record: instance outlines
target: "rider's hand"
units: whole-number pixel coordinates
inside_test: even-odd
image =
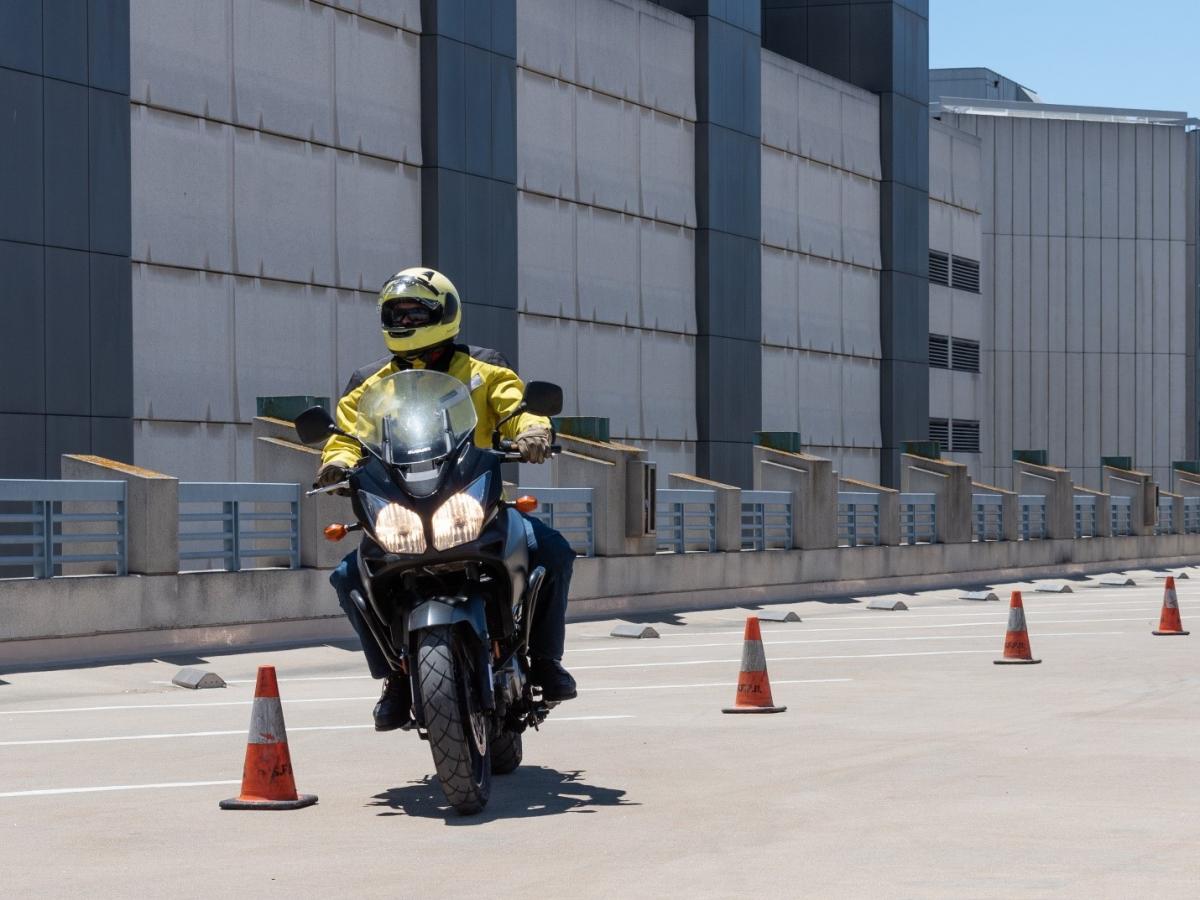
[[[318,470],[315,483],[313,488],[324,488],[345,481],[350,471],[345,467],[336,463],[324,463]]]
[[[515,443],[523,461],[531,463],[544,463],[549,456],[551,436],[550,430],[542,426],[533,426],[520,433],[517,437]]]

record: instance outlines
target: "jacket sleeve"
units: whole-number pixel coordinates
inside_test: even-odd
[[[488,375],[488,391],[489,403],[497,421],[508,415],[520,404],[524,390],[523,382],[511,369],[494,367]],[[505,424],[501,429],[502,436],[512,441],[518,435],[529,428],[539,426],[549,429],[551,424],[547,418],[526,413],[522,413]]]
[[[353,440],[339,435],[333,435],[326,442],[322,451],[322,465],[335,464],[350,468],[358,464],[361,457],[361,449]],[[358,402],[365,388],[365,383],[360,383],[345,392],[337,404],[334,417],[338,427],[344,431],[352,433],[356,424]]]

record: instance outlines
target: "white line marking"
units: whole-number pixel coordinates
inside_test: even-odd
[[[834,655],[791,657],[770,657],[769,663],[816,660],[863,659],[905,657],[915,657],[993,652],[988,650],[949,650],[945,651],[932,651]],[[572,666],[572,671],[679,666],[740,663],[740,657],[731,659],[649,662],[580,666]],[[1064,633],[1033,635],[1038,640],[1044,637],[1069,636],[1116,635],[1123,632],[1087,632],[1085,633]],[[995,638],[995,635],[973,637]]]
[[[709,688],[717,687],[724,688],[731,688],[736,686],[735,682],[724,681],[722,682],[687,684],[653,685],[598,687],[580,688],[579,692],[609,692]],[[853,682],[853,678],[830,678],[828,679],[797,679],[785,680],[771,679],[771,684],[775,685],[784,684],[809,684],[840,683]]]
[[[372,677],[368,674],[360,675],[316,676],[280,677],[276,680],[281,683],[288,682],[325,681],[356,680],[369,679]],[[255,684],[257,679],[251,678],[244,679],[227,679],[226,684]]]
[[[152,789],[160,789],[205,786],[234,785],[240,784],[239,780],[216,780],[212,781],[178,782],[126,785],[63,788],[0,792],[0,798],[7,798],[31,796],[46,796],[87,793]]]
[[[248,730],[244,729],[208,731],[182,733],[166,733],[76,738],[65,738],[10,741],[0,742],[0,747],[11,746],[33,746],[147,740],[157,740],[238,735],[246,735]],[[294,727],[286,729],[289,733],[373,729],[374,724],[363,724]],[[590,721],[634,718],[634,715],[600,715],[553,718],[554,722]]]
[[[623,644],[599,647],[571,649],[571,654],[636,650],[673,650],[738,646],[742,642],[728,642],[664,645],[651,643]],[[954,639],[968,636],[950,635],[932,635],[928,636],[911,636],[846,638],[781,640],[764,636],[764,645],[771,646],[811,643],[934,640]],[[974,622],[928,625],[908,625],[818,628],[804,629],[804,633],[915,629],[978,627],[989,624],[1004,625],[1007,618],[1000,618],[993,622]],[[1083,624],[1113,622],[1147,621],[1147,616],[1117,618],[1041,620],[1037,624]]]
[[[90,712],[132,710],[229,707],[236,706],[249,706],[253,700],[246,700],[206,702],[116,705],[85,707],[12,710],[0,710],[0,715],[11,715]],[[378,700],[377,696],[357,697],[311,698],[299,699],[290,699],[282,701],[285,706],[294,704],[362,701]]]

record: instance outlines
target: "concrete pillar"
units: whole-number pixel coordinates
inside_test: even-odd
[[[992,485],[976,482],[973,486],[973,493],[995,494],[1001,496],[1002,524],[1002,540],[1007,541],[1017,541],[1020,537],[1020,520],[1019,497],[1018,493]],[[971,516],[972,535],[974,538],[974,500],[972,500]],[[1072,529],[1071,537],[1075,536]]]
[[[972,484],[967,467],[960,463],[901,454],[901,492],[915,492],[934,493],[936,497],[936,535],[939,543],[960,543],[971,542],[973,538],[972,507]]]
[[[1200,475],[1187,472],[1176,468],[1173,472],[1173,483],[1172,488],[1175,493],[1185,497],[1196,497],[1200,496]]]
[[[899,491],[873,483],[842,477],[839,481],[839,491],[874,493],[878,494],[879,514],[879,546],[896,546],[900,545]]]
[[[97,456],[65,454],[61,458],[61,473],[64,480],[126,481],[127,548],[128,570],[131,574],[154,575],[173,575],[179,572],[179,527],[178,478]],[[99,573],[109,573],[115,570],[112,564],[77,564],[70,567],[70,574]],[[87,530],[111,531],[113,526],[105,524],[97,528],[84,523],[66,529],[78,533]],[[84,547],[76,545],[72,552],[86,552]]]
[[[1185,533],[1183,509],[1185,496],[1165,491],[1159,491],[1159,498],[1169,498],[1172,502],[1172,509],[1169,533],[1176,534],[1180,534]]]
[[[1102,470],[1102,485],[1105,492],[1112,496],[1131,496],[1131,513],[1132,531],[1134,535],[1153,535],[1157,522],[1157,486],[1148,473],[1117,468],[1112,466],[1104,466]]]
[[[299,444],[291,423],[264,417],[253,419],[254,472],[256,481],[299,484],[307,491],[314,480],[320,462],[320,450]],[[325,494],[312,497],[300,497],[300,554],[302,567],[333,568],[348,553],[357,546],[358,537],[353,534],[339,543],[331,543],[325,539],[323,532],[325,526],[332,523],[352,524],[356,521],[349,498]]]
[[[737,487],[716,482],[687,474],[673,473],[668,476],[668,487],[674,489],[700,489],[716,491],[716,550],[724,552],[740,552],[742,548],[741,526],[742,522],[742,490]]]
[[[560,434],[558,439],[564,450],[551,463],[553,486],[558,487],[591,487],[593,491],[593,522],[596,556],[652,555],[658,550],[655,529],[655,504],[656,474],[653,465],[645,460],[646,450],[611,442],[598,442]]]
[[[1111,537],[1111,517],[1110,494],[1077,485],[1073,489],[1073,494],[1084,494],[1096,497],[1096,537]]]
[[[754,460],[754,489],[788,491],[793,495],[793,547],[805,549],[821,549],[837,547],[837,502],[838,480],[830,460],[806,454],[792,453],[757,446],[753,448]]]
[[[1046,538],[1062,540],[1073,539],[1075,535],[1074,510],[1074,488],[1069,471],[1061,468],[1037,465],[1019,460],[1013,460],[1013,484],[1018,495],[1043,495],[1046,499]]]

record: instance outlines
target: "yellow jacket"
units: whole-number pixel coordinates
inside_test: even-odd
[[[520,404],[524,389],[523,382],[507,365],[503,357],[494,351],[457,345],[446,371],[469,387],[478,421],[474,437],[477,447],[490,448],[496,423]],[[359,400],[366,389],[381,379],[407,368],[389,357],[355,371],[336,407],[335,418],[338,426],[346,432],[354,433]],[[357,464],[361,456],[360,448],[354,441],[336,434],[325,443],[322,453],[322,464],[334,463],[349,468]],[[524,412],[506,423],[501,430],[503,436],[511,440],[526,429],[537,426],[549,428],[549,420]],[[425,368],[421,362],[416,361],[413,368]]]

